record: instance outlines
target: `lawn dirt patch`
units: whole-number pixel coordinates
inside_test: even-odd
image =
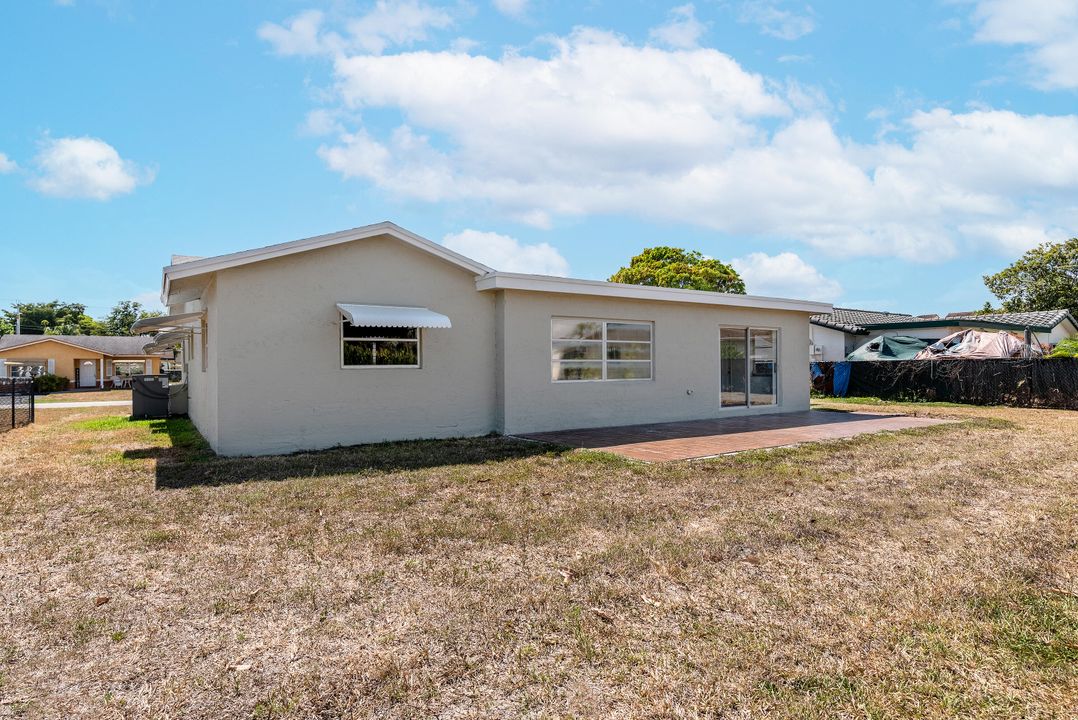
[[[38,395],[34,400],[39,405],[45,405],[56,403],[88,402],[103,401],[132,401],[132,393],[131,389],[111,389],[107,390],[84,390],[55,392],[43,395]]]
[[[216,458],[187,420],[129,421],[113,408],[54,410],[0,438],[0,718],[408,718],[449,717],[786,718],[1072,718],[1078,691],[1078,413],[1043,410],[822,402],[816,406],[956,419],[959,423],[685,462],[646,465],[608,454],[501,438],[386,444],[259,459]]]

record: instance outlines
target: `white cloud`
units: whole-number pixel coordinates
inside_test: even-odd
[[[961,229],[966,236],[981,238],[993,245],[1003,254],[1015,256],[1022,255],[1028,250],[1047,242],[1057,242],[1066,240],[1065,231],[1049,229],[1035,223],[1028,224],[1020,221],[1013,223],[964,225]]]
[[[1033,73],[1034,84],[1045,89],[1078,88],[1078,3],[1073,0],[978,0],[974,12],[974,21],[977,26],[975,37],[978,42],[1029,47],[1025,57]]]
[[[331,44],[320,33],[325,14],[316,10],[308,10],[290,19],[285,26],[272,23],[263,23],[258,30],[259,37],[271,44],[277,54],[285,56],[298,55],[302,56],[317,55],[331,51]]]
[[[18,169],[17,163],[5,154],[0,151],[0,174],[6,174],[11,173]]]
[[[325,108],[317,108],[308,112],[301,128],[303,134],[314,136],[325,136],[344,131],[338,117],[340,113],[336,110]]]
[[[649,36],[652,40],[673,48],[688,49],[697,47],[700,38],[706,30],[706,26],[696,18],[694,5],[690,3],[671,9],[669,18],[666,23],[651,30]]]
[[[151,183],[154,178],[154,172],[122,158],[112,146],[100,139],[89,137],[67,137],[46,140],[35,160],[37,175],[30,183],[33,188],[46,195],[106,200],[117,195],[130,193],[139,185]]]
[[[519,18],[523,17],[527,12],[529,8],[530,0],[493,0],[494,7],[501,13],[510,17]]]
[[[754,252],[744,257],[732,259],[731,264],[745,282],[748,293],[754,295],[775,296],[832,302],[842,295],[842,287],[838,282],[825,276],[817,269],[792,252],[784,252],[773,256],[760,252]]]
[[[807,5],[802,13],[782,8],[780,0],[746,0],[741,3],[738,21],[757,25],[762,33],[784,40],[794,40],[810,33],[815,29],[815,22],[810,9]]]
[[[687,223],[738,236],[796,239],[832,254],[894,256],[930,263],[982,248],[997,251],[1026,241],[1015,226],[1043,230],[1072,226],[1078,214],[1078,115],[1042,116],[987,109],[956,112],[939,108],[888,118],[888,134],[866,145],[839,136],[829,120],[826,94],[748,72],[729,56],[712,49],[673,50],[635,45],[615,34],[581,27],[566,37],[548,38],[551,51],[537,56],[514,51],[494,58],[457,51],[343,55],[335,59],[332,97],[324,99],[345,117],[318,151],[328,167],[346,177],[368,182],[395,196],[435,202],[471,202],[494,208],[508,217],[546,229],[563,217],[616,214]],[[364,125],[363,114],[385,109],[402,117],[393,129]]]
[[[569,265],[565,258],[552,246],[545,242],[531,245],[522,245],[516,238],[496,233],[466,229],[458,233],[446,235],[442,242],[448,248],[500,271],[560,276],[564,277],[569,275]]]
[[[290,19],[286,24],[264,23],[258,30],[258,36],[271,44],[277,54],[285,56],[294,55],[304,56],[329,55],[359,51],[378,54],[393,46],[404,46],[427,40],[429,30],[449,28],[454,20],[447,11],[416,0],[378,0],[367,14],[343,20],[344,33],[324,30],[325,14],[317,10],[307,10]]]
[[[160,302],[160,291],[148,290],[135,295],[132,300],[141,304],[144,309],[148,311],[159,311],[164,312],[168,310]]]

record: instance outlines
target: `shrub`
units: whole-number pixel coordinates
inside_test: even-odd
[[[1060,341],[1055,347],[1049,357],[1055,358],[1078,357],[1078,337],[1072,337]]]
[[[67,389],[69,384],[69,379],[63,376],[45,373],[38,376],[33,379],[33,385],[35,393],[48,393]]]

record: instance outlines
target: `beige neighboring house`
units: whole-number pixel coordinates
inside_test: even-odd
[[[641,286],[496,271],[388,222],[212,258],[177,257],[163,272],[163,298],[170,316],[137,323],[136,329],[163,331],[182,341],[191,418],[215,450],[224,455],[267,454],[391,440],[505,434],[807,410],[809,406],[808,364],[804,355],[810,316],[832,310],[826,303]]]
[[[0,338],[0,365],[4,377],[29,377],[47,373],[69,378],[72,387],[112,387],[114,377],[148,373],[153,374],[161,372],[162,355],[144,352],[144,347],[153,339],[149,337],[58,335],[7,335]]]

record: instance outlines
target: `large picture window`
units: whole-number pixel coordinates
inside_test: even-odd
[[[356,327],[346,320],[342,320],[342,367],[420,367],[420,329],[413,327]]]
[[[6,369],[6,373],[0,375],[15,378],[30,378],[37,377],[46,373],[47,361],[43,360],[8,360],[0,370],[0,374]]]
[[[778,331],[771,329],[747,328],[720,328],[720,402],[722,407],[764,406],[777,404],[777,365]]]
[[[653,323],[648,322],[636,322],[565,318],[553,318],[551,322],[551,378],[556,382],[622,380],[652,380],[653,361],[652,348]]]
[[[115,361],[112,363],[113,369],[113,374],[122,377],[128,377],[135,375],[144,374],[146,365],[144,361]]]

